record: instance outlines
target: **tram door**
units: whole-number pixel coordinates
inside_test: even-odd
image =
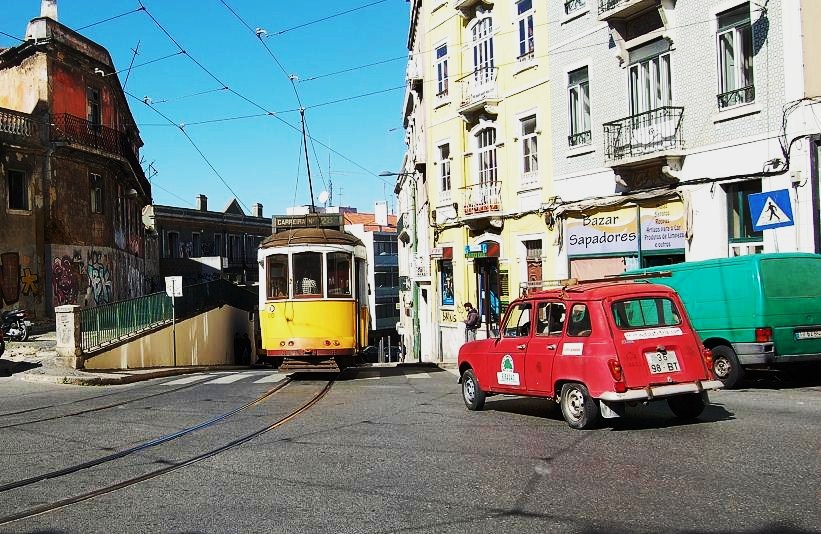
[[[500,312],[500,285],[499,264],[497,258],[482,258],[474,260],[474,266],[476,279],[478,310],[481,317],[483,326],[487,337],[494,337],[499,330]]]
[[[369,328],[369,318],[368,314],[369,294],[367,267],[365,260],[358,258],[355,260],[356,306],[356,312],[358,315],[356,323],[357,331],[357,350],[359,351],[365,346]]]

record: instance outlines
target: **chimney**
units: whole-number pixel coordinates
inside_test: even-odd
[[[54,21],[58,21],[58,17],[57,0],[41,0],[41,6],[40,17],[43,17],[53,19]]]
[[[207,198],[205,195],[201,194],[196,196],[197,204],[197,209],[201,211],[207,211]]]
[[[256,203],[252,205],[252,216],[257,217],[263,217],[263,205],[260,203]]]

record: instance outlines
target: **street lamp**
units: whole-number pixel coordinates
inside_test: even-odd
[[[413,229],[411,247],[411,251],[414,264],[417,260],[418,240],[417,217],[417,183],[415,179],[415,172],[404,172],[396,173],[388,171],[384,171],[378,174],[382,177],[395,176],[399,178],[404,177],[408,177],[412,179],[413,186],[411,198],[412,218],[411,222]],[[420,332],[419,311],[419,291],[418,284],[412,281],[411,287],[412,293],[412,306],[413,310],[412,319],[412,343],[413,359],[418,362],[421,362]],[[399,192],[398,187],[395,192]]]

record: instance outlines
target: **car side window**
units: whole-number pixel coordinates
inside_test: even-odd
[[[531,313],[531,303],[521,303],[511,308],[502,331],[504,337],[526,337],[530,335]]]
[[[565,307],[563,303],[555,302],[539,302],[537,309],[537,325],[536,336],[554,336],[561,335],[565,321]]]
[[[573,305],[570,312],[570,316],[567,329],[567,335],[573,337],[586,337],[591,335],[591,324],[589,311],[586,305],[577,303]]]

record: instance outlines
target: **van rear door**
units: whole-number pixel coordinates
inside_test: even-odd
[[[645,387],[649,385],[691,382],[708,378],[701,352],[701,343],[684,314],[682,303],[671,295],[637,295],[622,299],[614,299],[607,303],[612,320],[614,341],[618,350],[627,388]]]
[[[763,258],[760,263],[760,273],[763,290],[762,313],[759,327],[771,327],[775,351],[779,362],[789,362],[791,358],[802,359],[821,357],[821,351],[821,282],[821,256],[806,256],[802,257]]]

